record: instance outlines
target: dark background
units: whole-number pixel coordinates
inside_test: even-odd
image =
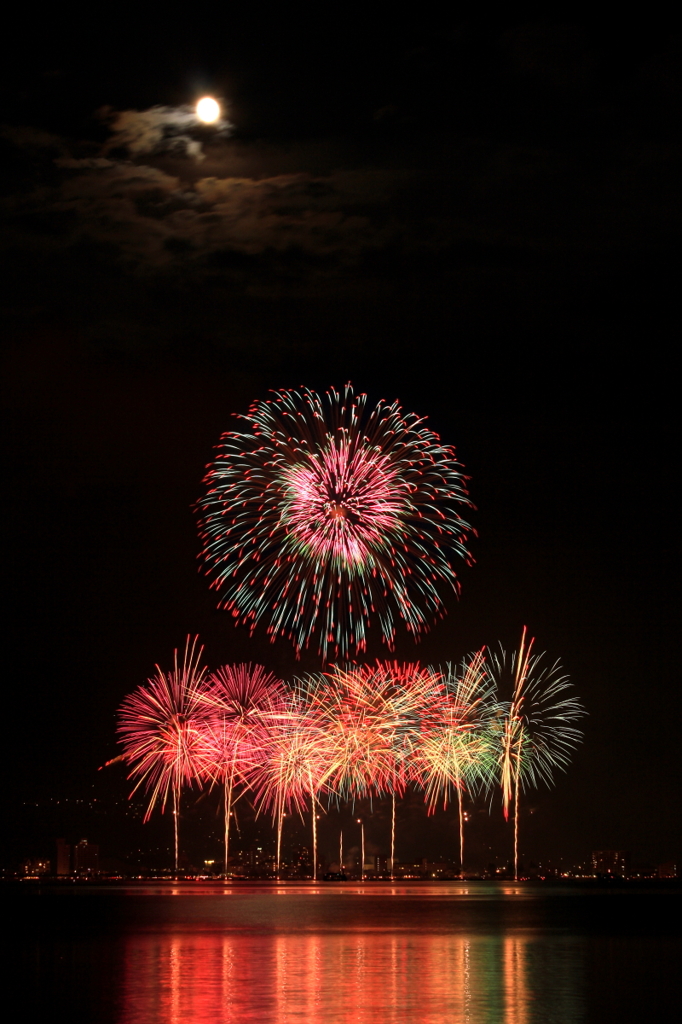
[[[458,658],[483,644],[515,645],[526,623],[541,650],[561,659],[586,707],[585,742],[553,791],[530,795],[522,825],[527,857],[576,861],[601,848],[630,849],[636,861],[656,863],[680,857],[677,451],[680,37],[663,24],[439,22],[425,14],[357,22],[340,6],[314,16],[223,15],[211,7],[196,20],[116,15],[101,32],[91,25],[25,21],[3,69],[3,376],[5,501],[3,511],[5,737],[1,749],[7,822],[3,862],[50,852],[55,834],[84,834],[122,858],[134,843],[168,842],[169,819],[145,827],[122,811],[127,786],[120,766],[96,772],[116,752],[115,713],[121,699],[197,632],[211,664],[256,659],[286,676],[318,664],[311,654],[298,664],[289,646],[249,636],[217,611],[197,565],[198,542],[192,510],[212,448],[231,418],[271,388],[353,384],[373,400],[397,398],[454,445],[471,478],[476,565],[461,572],[462,596],[417,647],[401,635],[396,656],[428,662]],[[235,130],[228,142],[201,136],[207,159],[107,151],[115,174],[143,166],[156,184],[133,202],[125,241],[115,234],[119,197],[102,191],[100,171],[62,162],[101,158],[110,130],[101,112],[190,104],[205,91],[222,97]],[[288,199],[267,209],[298,241],[275,245],[260,221],[235,242],[178,241],[168,227],[198,180],[239,178],[255,200],[276,178]],[[441,816],[425,826],[417,804],[405,810],[405,856],[438,856],[453,819]],[[476,857],[506,860],[509,842],[497,803],[470,832]],[[188,810],[188,842],[204,850],[198,812]],[[161,230],[170,263],[161,262],[151,242]],[[355,198],[337,200],[349,173]],[[85,810],[96,795],[102,811]]]

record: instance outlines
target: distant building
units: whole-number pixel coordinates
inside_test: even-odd
[[[645,879],[658,877],[658,869],[650,863],[640,863],[632,865],[629,873],[631,878],[638,878]]]
[[[22,865],[24,875],[32,877],[45,875],[49,875],[51,872],[51,865],[50,861],[39,858],[31,858]]]
[[[84,875],[91,876],[99,873],[99,846],[96,844],[89,843],[87,839],[83,839],[73,847],[73,872],[78,875]]]
[[[662,864],[658,866],[657,873],[659,878],[677,878],[677,867],[675,862],[671,861]]]
[[[451,864],[444,862],[430,862],[426,857],[414,862],[396,862],[393,871],[394,876],[398,878],[430,878],[455,877],[455,873]]]
[[[453,874],[453,867],[446,862],[429,862],[425,862],[424,870],[426,874],[432,877],[440,877]]]
[[[616,877],[627,877],[630,872],[630,852],[610,850],[603,850],[592,852],[592,865],[593,871],[596,875]]]
[[[312,868],[312,855],[310,849],[306,846],[297,846],[292,849],[288,859],[291,866],[301,868],[308,867]]]
[[[57,851],[56,862],[56,874],[59,876],[69,875],[71,872],[71,846],[65,843],[65,839],[56,839],[56,846]]]

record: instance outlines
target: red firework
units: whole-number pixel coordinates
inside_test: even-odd
[[[313,840],[313,877],[317,878],[317,808],[320,794],[327,788],[326,783],[333,766],[333,748],[317,710],[297,692],[289,694],[286,709],[269,717],[266,743],[262,753],[262,761],[250,774],[249,782],[255,793],[259,810],[270,810],[277,827],[277,870],[279,874],[283,818],[288,810],[295,810],[302,816],[309,799],[311,807]]]
[[[197,637],[191,643],[188,637],[182,663],[179,663],[176,649],[173,670],[165,672],[157,666],[156,674],[123,701],[119,714],[118,730],[124,751],[124,758],[131,768],[129,778],[137,779],[133,794],[142,785],[150,797],[144,820],[148,820],[156,803],[160,801],[163,812],[169,796],[172,796],[175,827],[175,870],[178,870],[178,819],[181,787],[213,778],[217,752],[212,737],[210,726],[210,712],[206,703],[206,670],[200,663],[203,647],[196,649]]]
[[[366,395],[356,395],[348,384],[342,393],[332,389],[323,396],[309,390],[275,392],[273,399],[254,403],[246,416],[241,416],[242,429],[225,433],[205,480],[209,489],[199,504],[201,516],[202,557],[221,606],[253,630],[263,621],[271,638],[288,636],[299,653],[315,639],[322,656],[343,657],[366,649],[369,629],[375,622],[390,650],[400,621],[416,638],[445,612],[442,591],[460,589],[454,564],[460,558],[470,562],[466,538],[471,529],[461,515],[470,504],[457,454],[414,414],[404,414],[397,402],[368,408]]]
[[[406,767],[413,731],[419,727],[439,693],[438,673],[415,664],[377,661],[375,665],[344,668],[337,666],[323,676],[308,676],[302,683],[333,748],[333,765],[327,782],[338,798],[354,800],[372,794],[403,793],[406,782]]]
[[[409,500],[409,488],[387,455],[371,450],[353,448],[345,436],[319,453],[316,460],[286,468],[283,477],[290,490],[289,507],[289,524],[293,535],[313,557],[350,568],[364,566],[375,549],[380,546],[386,533],[398,531],[405,502]]]
[[[210,675],[204,701],[213,713],[208,725],[215,754],[214,772],[224,785],[224,817],[225,821],[224,870],[228,871],[230,822],[235,784],[246,779],[259,763],[267,744],[268,730],[287,710],[287,694],[282,682],[260,665],[237,664],[223,666]]]
[[[394,861],[396,796],[404,793],[409,776],[410,755],[415,745],[415,737],[434,715],[442,695],[439,672],[415,664],[377,661],[373,666],[336,667],[325,675],[309,676],[300,684],[314,711],[317,722],[325,734],[329,760],[326,784],[337,800],[355,800],[365,796],[390,794],[392,798],[391,865]]]

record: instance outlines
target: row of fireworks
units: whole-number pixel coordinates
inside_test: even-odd
[[[429,811],[456,799],[459,813],[459,860],[464,864],[463,794],[500,791],[505,818],[513,806],[515,876],[518,872],[519,793],[542,782],[552,784],[554,770],[565,768],[582,734],[576,724],[584,712],[558,662],[551,664],[534,652],[525,630],[516,652],[480,650],[458,664],[437,668],[397,662],[338,666],[284,683],[259,665],[226,665],[212,672],[202,663],[203,648],[188,640],[182,661],[176,652],[173,669],[157,673],[124,700],[119,713],[119,736],[130,777],[149,794],[146,821],[156,805],[172,805],[175,828],[175,867],[177,872],[179,809],[182,789],[194,786],[222,786],[224,801],[224,866],[227,875],[231,820],[236,802],[246,795],[259,813],[271,813],[277,837],[277,871],[279,875],[283,818],[288,813],[311,809],[314,878],[317,872],[317,811],[322,807],[374,796],[392,796],[391,866],[395,847],[395,803],[410,786],[422,789]]]

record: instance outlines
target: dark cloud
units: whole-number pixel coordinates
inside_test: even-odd
[[[197,116],[194,107],[186,105],[181,107],[155,106],[143,111],[131,110],[115,111],[107,107],[100,111],[100,117],[110,126],[111,136],[103,148],[104,156],[113,151],[123,151],[131,158],[151,155],[170,154],[199,161],[204,160],[201,137],[214,141],[227,138],[231,135],[234,126],[224,117],[209,126],[204,125]]]
[[[4,138],[19,153],[28,151],[42,165],[42,178],[31,191],[7,199],[4,210],[6,219],[5,250],[41,250],[55,254],[87,245],[133,273],[164,273],[182,265],[184,272],[195,273],[220,262],[216,257],[229,252],[251,256],[295,250],[306,256],[331,257],[341,262],[357,258],[363,251],[385,247],[405,230],[390,214],[390,205],[413,177],[409,171],[379,169],[337,170],[323,176],[303,172],[257,177],[217,175],[186,180],[140,158],[165,153],[165,125],[173,119],[167,109],[156,108],[145,112],[124,112],[111,118],[113,133],[97,156],[70,156],[65,142],[38,133],[9,131]],[[174,151],[175,165],[191,179],[191,164],[200,153],[187,145],[184,152]],[[137,160],[112,157],[124,148]]]
[[[287,365],[298,359],[338,359],[354,347],[373,360],[409,358],[415,336],[424,352],[452,337],[496,340],[512,329],[527,342],[544,338],[547,331],[591,333],[595,326],[585,326],[596,289],[628,302],[630,285],[609,285],[609,278],[634,275],[643,289],[661,280],[680,227],[679,154],[675,146],[633,137],[610,137],[599,144],[566,147],[489,136],[440,138],[426,146],[416,141],[376,145],[369,153],[349,138],[285,143],[247,140],[193,127],[203,160],[184,144],[168,149],[168,139],[184,138],[191,112],[158,107],[145,111],[108,112],[109,135],[100,142],[77,140],[27,128],[9,128],[1,136],[10,186],[1,200],[4,312],[9,324],[45,322],[73,325],[99,346],[138,352],[172,346],[197,352],[218,349],[247,364]],[[644,266],[646,279],[630,265]]]
[[[435,168],[429,166],[428,155],[415,162],[414,153],[355,168],[351,163],[312,173],[301,159],[297,173],[277,173],[278,152],[272,149],[256,174],[248,166],[263,154],[242,144],[231,151],[216,133],[206,146],[210,175],[199,177],[195,166],[203,145],[183,132],[194,117],[190,109],[155,108],[141,112],[127,111],[109,114],[112,133],[97,155],[81,156],[63,140],[39,132],[10,130],[4,135],[16,161],[31,159],[41,168],[33,176],[33,187],[5,199],[4,251],[39,250],[55,255],[84,249],[134,274],[230,274],[230,254],[236,258],[291,253],[300,256],[299,274],[316,278],[356,267],[373,254],[390,251],[415,260],[459,246],[472,246],[501,254],[511,250],[541,257],[575,249],[586,257],[661,242],[680,226],[677,194],[678,154],[658,145],[613,144],[600,153],[566,153],[547,147],[480,140],[459,140],[448,145]],[[181,146],[168,152],[169,138]],[[168,125],[179,133],[168,137]]]

